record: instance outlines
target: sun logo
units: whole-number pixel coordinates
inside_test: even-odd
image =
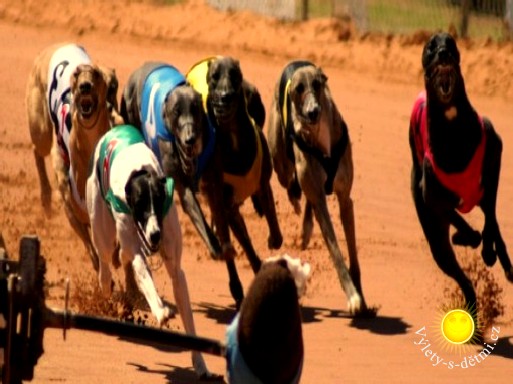
[[[474,306],[470,306],[453,304],[444,306],[441,310],[441,314],[433,327],[439,332],[438,343],[452,352],[457,351],[464,353],[473,346],[479,343],[481,333],[479,320]]]
[[[468,342],[474,334],[476,328],[472,316],[466,311],[462,309],[455,309],[446,313],[441,322],[441,331],[444,338],[449,342],[455,344],[462,344]]]

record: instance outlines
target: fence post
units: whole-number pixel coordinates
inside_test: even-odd
[[[462,16],[460,29],[460,33],[462,38],[466,38],[468,35],[468,25],[469,21],[470,5],[470,0],[462,0],[461,9],[462,7]]]
[[[513,0],[507,0],[506,3],[505,16],[505,20],[506,28],[508,35],[508,39],[512,39],[513,37]]]
[[[301,3],[301,20],[305,21],[306,20],[308,19],[308,0],[302,0]]]

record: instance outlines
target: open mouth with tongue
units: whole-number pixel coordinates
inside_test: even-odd
[[[451,65],[440,65],[435,69],[434,78],[434,88],[437,94],[438,100],[443,103],[450,103],[452,100],[455,92],[456,78],[457,78],[455,68]]]
[[[97,102],[96,101],[92,94],[80,94],[79,96],[79,100],[77,100],[78,109],[82,117],[87,119],[91,117],[95,111]]]

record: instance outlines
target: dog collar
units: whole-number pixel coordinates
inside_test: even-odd
[[[256,377],[247,364],[243,357],[239,348],[237,337],[240,315],[239,311],[231,324],[227,327],[226,336],[226,348],[227,372],[228,382],[232,384],[264,384],[263,381]],[[299,383],[302,371],[303,360],[301,362],[297,374],[293,380],[288,384],[295,384]]]

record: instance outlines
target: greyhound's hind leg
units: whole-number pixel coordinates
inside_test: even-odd
[[[283,242],[283,238],[280,227],[278,221],[277,216],[272,189],[268,183],[265,183],[257,193],[255,196],[259,201],[268,225],[269,230],[268,243],[268,249],[279,249]]]
[[[92,242],[89,230],[89,226],[79,221],[74,214],[71,207],[65,202],[64,205],[66,214],[70,223],[70,224],[85,246],[92,263],[95,271],[99,271],[99,257]]]
[[[475,249],[480,245],[482,239],[481,234],[479,231],[474,230],[460,214],[454,210],[451,213],[450,221],[452,225],[456,228],[456,232],[453,234],[452,239],[453,244],[463,246],[469,246]]]
[[[441,270],[447,275],[457,282],[464,296],[467,306],[474,307],[477,305],[475,292],[471,280],[466,276],[458,263],[457,259],[449,239],[449,221],[437,220],[435,216],[430,216],[427,220],[425,227],[426,236],[434,259]]]
[[[313,211],[311,203],[307,199],[305,206],[305,210],[303,218],[302,233],[301,240],[302,238],[301,249],[303,250],[307,249],[313,232]]]
[[[258,272],[261,266],[261,261],[256,252],[252,244],[244,221],[239,211],[238,207],[234,207],[231,211],[229,217],[229,224],[236,238],[239,242],[244,250],[246,254],[254,273]]]
[[[41,202],[46,215],[49,216],[51,215],[51,196],[52,192],[46,169],[44,157],[40,156],[36,150],[33,151],[40,184],[40,190]]]

